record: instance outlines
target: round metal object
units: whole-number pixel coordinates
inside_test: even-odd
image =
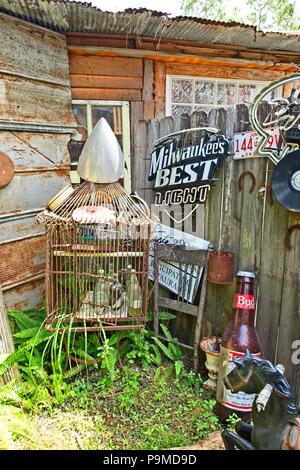
[[[285,155],[274,168],[272,178],[272,192],[277,201],[284,207],[294,212],[300,212],[300,150],[298,149]]]
[[[47,207],[50,211],[54,211],[72,194],[74,190],[72,186],[70,185],[69,185],[64,188],[58,193],[48,202]]]
[[[0,188],[3,188],[9,184],[12,180],[14,176],[15,172],[13,161],[11,159],[8,155],[2,152],[0,152]]]

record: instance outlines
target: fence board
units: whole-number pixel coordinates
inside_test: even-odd
[[[299,363],[300,353],[297,354],[292,362],[292,355],[293,351],[292,346],[293,343],[300,340],[300,326],[299,303],[300,275],[299,271],[300,249],[300,231],[293,232],[292,249],[286,251],[282,290],[281,313],[279,327],[278,347],[277,351],[276,360],[279,363],[283,363],[285,367],[285,373],[287,377],[294,385],[297,389],[298,403],[300,406],[300,391],[299,387],[300,381],[300,370]],[[289,226],[295,225],[295,216],[289,214]],[[296,347],[299,349],[299,345]]]
[[[268,204],[265,193],[260,190],[271,180],[273,164],[265,158],[256,158],[252,160],[233,160],[232,156],[228,156],[217,173],[215,184],[210,193],[205,205],[197,209],[197,215],[201,214],[204,222],[200,230],[196,234],[210,240],[216,248],[231,251],[235,254],[235,272],[240,269],[257,271],[257,301],[258,307],[256,319],[258,332],[261,339],[263,356],[275,362],[282,362],[286,369],[286,374],[300,397],[300,378],[299,365],[293,364],[291,360],[293,341],[300,339],[299,291],[300,287],[299,267],[300,263],[300,232],[293,233],[293,248],[290,252],[285,249],[284,238],[287,228],[298,222],[297,216],[290,214],[274,200],[273,205]],[[213,109],[207,114],[203,112],[194,112],[192,116],[184,115],[179,118],[166,117],[161,120],[141,121],[135,128],[134,160],[136,180],[141,187],[140,194],[150,203],[153,199],[152,183],[148,183],[149,164],[153,141],[162,136],[181,129],[206,125],[219,128],[231,142],[234,132],[242,132],[250,129],[248,108],[244,104],[227,109]],[[202,335],[222,334],[231,316],[235,282],[225,286],[219,286],[208,283]],[[191,344],[190,333],[193,329],[193,318],[179,313],[172,327],[173,334],[186,344]],[[242,191],[238,192],[237,179],[246,170],[254,173],[256,184],[254,191],[249,194],[250,180],[249,176],[245,177]],[[181,144],[186,145],[194,141],[196,134],[190,133]],[[184,230],[191,233],[193,227],[191,219],[184,226]]]

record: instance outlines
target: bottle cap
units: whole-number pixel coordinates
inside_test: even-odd
[[[238,271],[237,276],[240,277],[246,277],[255,278],[255,273],[246,271]]]

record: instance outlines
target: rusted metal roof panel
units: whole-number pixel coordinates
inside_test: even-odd
[[[1,245],[1,259],[0,282],[3,288],[17,284],[25,280],[31,279],[41,275],[44,273],[45,265],[45,240],[43,235],[38,237],[28,238],[24,240],[17,240],[5,245]]]
[[[7,308],[12,308],[20,310],[26,310],[43,306],[45,302],[45,284],[43,276],[40,277],[36,276],[36,278],[32,280],[25,283],[21,283],[13,289],[9,289],[3,288],[4,295],[5,299],[5,303]]]
[[[165,13],[142,9],[129,9],[115,13],[102,11],[89,3],[57,0],[21,0],[17,2],[9,0],[0,0],[0,11],[16,16],[23,19],[59,32],[83,32],[107,34],[146,36],[155,37],[159,42],[159,38],[197,41],[206,43],[245,46],[265,50],[300,52],[299,34],[289,34],[257,31],[256,27],[236,22],[223,22],[183,16],[171,17]]]

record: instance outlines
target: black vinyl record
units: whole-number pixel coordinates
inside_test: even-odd
[[[274,168],[272,178],[272,192],[277,201],[284,207],[295,212],[300,212],[300,150],[296,150],[284,156]]]

